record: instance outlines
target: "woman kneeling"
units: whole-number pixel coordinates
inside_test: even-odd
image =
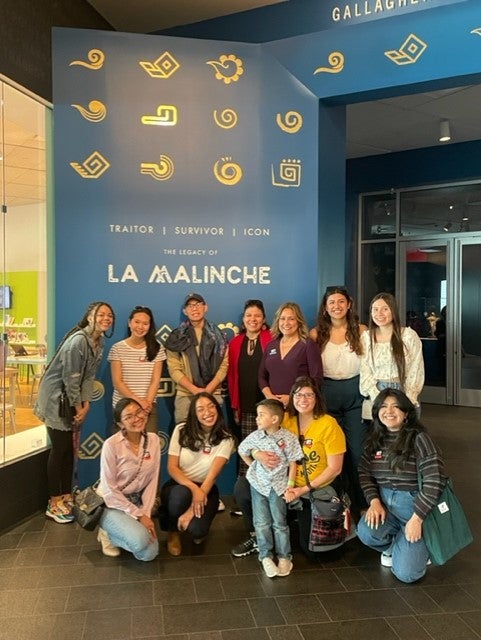
[[[386,388],[378,394],[373,404],[373,422],[359,466],[360,483],[370,507],[358,524],[357,535],[363,543],[381,553],[381,564],[391,568],[394,575],[403,582],[410,583],[423,577],[430,562],[428,551],[422,537],[423,521],[436,504],[445,484],[443,461],[435,444],[418,420],[415,406],[401,390]]]
[[[200,392],[192,398],[186,422],[176,426],[171,438],[168,457],[168,470],[171,480],[164,484],[161,491],[161,501],[164,512],[162,527],[168,530],[167,547],[169,553],[174,556],[180,555],[182,551],[179,531],[186,531],[191,535],[195,544],[200,544],[208,533],[210,526],[219,506],[219,492],[215,482],[222,469],[229,459],[234,449],[234,440],[224,421],[220,407],[215,397],[206,392]]]
[[[130,398],[121,398],[114,408],[114,420],[120,430],[105,441],[102,449],[99,493],[103,496],[106,507],[101,517],[98,538],[105,556],[118,556],[121,548],[131,552],[137,560],[152,561],[158,554],[158,541],[151,513],[157,492],[160,467],[160,442],[157,434],[145,432],[148,415],[137,401]]]

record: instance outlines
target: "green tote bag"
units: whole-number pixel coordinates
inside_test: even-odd
[[[453,490],[452,480],[448,478],[446,485],[437,502],[428,516],[423,522],[422,534],[432,562],[437,565],[442,565],[473,541],[473,536],[462,507]]]

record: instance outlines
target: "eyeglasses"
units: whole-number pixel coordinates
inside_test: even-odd
[[[293,394],[294,398],[299,399],[303,398],[307,400],[309,400],[315,398],[315,394],[311,392],[305,393],[300,392],[296,392]]]
[[[200,302],[196,301],[198,302],[189,302],[186,306],[186,308],[190,308],[193,309],[204,305],[204,303]]]
[[[145,419],[149,416],[149,412],[146,411],[142,409],[139,410],[133,414],[128,414],[122,417],[122,422],[126,422],[129,423],[133,422],[138,419]]]

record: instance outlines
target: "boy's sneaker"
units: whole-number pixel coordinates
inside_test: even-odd
[[[73,522],[75,518],[71,513],[67,512],[58,504],[54,506],[49,501],[45,514],[46,516],[52,519],[56,522],[61,524],[65,524]]]
[[[278,561],[278,573],[277,575],[281,577],[288,576],[292,570],[293,569],[293,565],[292,561],[287,558],[280,558]]]
[[[225,503],[221,500],[219,500],[217,511],[220,512],[222,512],[226,510],[226,508]]]
[[[383,552],[381,555],[381,559],[380,559],[382,567],[383,566],[388,567],[392,567],[392,556],[387,554]]]
[[[248,539],[236,546],[231,550],[231,554],[235,557],[244,557],[258,551],[257,541],[255,536],[250,536]]]
[[[265,574],[270,578],[276,577],[278,574],[278,569],[272,558],[268,557],[266,557],[261,561]]]

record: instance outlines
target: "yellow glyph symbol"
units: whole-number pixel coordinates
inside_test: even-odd
[[[156,115],[145,115],[141,117],[142,124],[149,125],[170,126],[174,126],[177,124],[177,120],[178,112],[176,107],[172,105],[159,105],[157,109]]]
[[[152,163],[141,163],[140,168],[140,173],[151,177],[156,180],[163,181],[170,179],[174,173],[174,164],[171,158],[165,155],[160,155],[160,160],[158,164]]]
[[[93,401],[97,401],[101,399],[104,395],[105,393],[105,388],[102,382],[96,379],[93,383],[92,399]]]
[[[398,50],[385,51],[385,55],[397,65],[402,65],[415,63],[427,48],[427,44],[415,35],[411,33]]]
[[[155,335],[156,335],[156,337],[160,339],[162,343],[166,340],[172,331],[172,330],[168,324],[163,324],[157,331]]]
[[[153,63],[149,61],[140,61],[139,64],[151,77],[166,79],[170,77],[180,66],[176,59],[167,50],[159,57]]]
[[[280,187],[299,187],[301,182],[301,161],[294,159],[283,159],[279,166],[278,179],[275,175],[274,165],[271,165],[271,169],[272,185]]]
[[[213,112],[213,117],[216,124],[220,127],[225,129],[229,129],[235,127],[238,121],[238,117],[236,111],[232,109],[226,107],[219,115],[215,109]]]
[[[101,50],[97,49],[91,49],[88,53],[87,57],[90,62],[86,62],[82,60],[75,60],[70,63],[69,66],[73,66],[77,65],[85,67],[92,70],[97,70],[101,68],[105,60],[105,54]]]
[[[276,114],[276,122],[280,129],[287,133],[293,134],[298,132],[301,128],[303,124],[303,120],[302,116],[299,112],[293,111],[288,111],[283,117],[281,113]]]
[[[231,161],[231,157],[225,157],[216,162],[213,168],[214,175],[219,182],[228,186],[233,186],[241,180],[243,176],[242,168],[237,164]]]
[[[77,171],[82,178],[91,179],[97,179],[110,167],[110,163],[97,151],[94,151],[82,164],[75,162],[71,162],[70,164],[75,171]]]
[[[159,438],[161,455],[164,455],[168,450],[169,441],[169,437],[165,432],[159,431],[157,433]]]
[[[161,378],[159,383],[159,387],[157,392],[157,396],[166,397],[173,397],[175,394],[175,385],[171,378]]]
[[[340,52],[335,51],[330,53],[328,57],[329,67],[323,66],[318,67],[314,70],[313,75],[323,72],[326,73],[340,73],[344,68],[345,56]]]
[[[102,102],[97,100],[92,100],[89,104],[87,109],[81,105],[77,104],[72,104],[71,106],[77,109],[83,117],[87,120],[91,122],[99,122],[103,120],[106,116],[107,112],[106,106]]]
[[[103,443],[103,439],[98,433],[92,432],[81,444],[78,453],[78,457],[82,459],[94,459],[100,455]]]
[[[221,55],[218,60],[207,61],[206,64],[210,65],[216,70],[215,78],[222,81],[226,84],[233,82],[237,82],[242,74],[244,73],[243,64],[242,60],[238,58],[233,54],[228,55]]]

